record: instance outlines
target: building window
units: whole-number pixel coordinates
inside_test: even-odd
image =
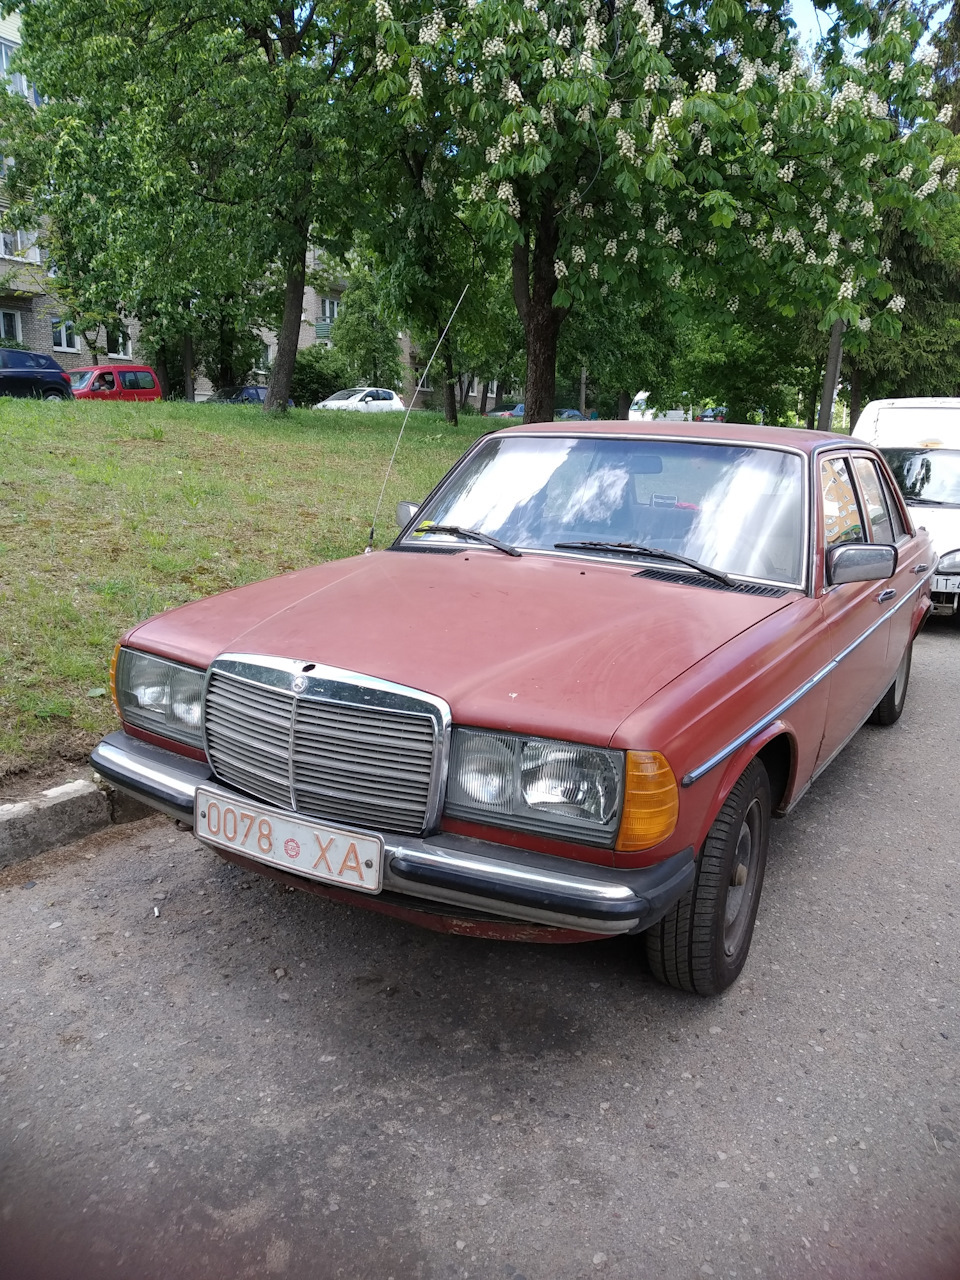
[[[22,337],[21,317],[18,311],[5,310],[0,312],[0,339],[7,341],[22,342]]]
[[[58,350],[77,351],[77,340],[73,322],[56,317],[51,320],[53,344],[54,349]]]
[[[127,358],[131,357],[131,340],[125,327],[120,326],[107,330],[107,354]]]
[[[326,323],[331,323],[336,319],[339,312],[339,299],[324,296],[319,299],[319,318]]]
[[[0,72],[6,80],[9,91],[28,97],[30,96],[29,86],[24,76],[17,72],[11,73],[10,68],[11,59],[16,51],[17,46],[4,41],[0,41]]]
[[[36,239],[36,233],[22,230],[0,231],[0,247],[3,257],[10,258],[25,258],[32,262],[38,262],[40,258],[39,250],[35,243]]]

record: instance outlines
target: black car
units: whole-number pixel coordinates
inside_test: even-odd
[[[0,395],[49,399],[73,399],[69,376],[54,358],[43,353],[0,347]]]

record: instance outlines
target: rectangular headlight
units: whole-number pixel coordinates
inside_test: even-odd
[[[941,574],[953,574],[960,573],[960,549],[950,551],[939,557],[936,571]]]
[[[453,734],[445,808],[449,815],[599,846],[612,846],[617,834],[623,795],[624,755],[619,751],[556,740],[456,727]]]
[[[115,673],[115,699],[123,720],[134,726],[189,745],[202,746],[202,703],[204,671],[130,649],[122,648],[118,652]]]

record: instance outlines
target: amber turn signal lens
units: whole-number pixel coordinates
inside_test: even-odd
[[[117,696],[116,682],[116,678],[118,659],[122,644],[118,643],[115,647],[111,661],[109,674],[111,695],[117,715],[122,718],[119,704]]]
[[[676,827],[679,804],[678,788],[674,774],[666,760],[659,752],[627,751],[626,756],[625,790],[623,812],[615,848],[620,851],[636,851],[651,848],[670,836]]]

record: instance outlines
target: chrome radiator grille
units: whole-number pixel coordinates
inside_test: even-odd
[[[214,669],[209,680],[205,704],[207,752],[219,779],[265,801],[336,822],[414,834],[423,830],[430,819],[439,738],[436,720],[425,705],[423,713],[376,705],[376,691],[358,688],[357,703],[312,695],[300,696],[281,688]]]

